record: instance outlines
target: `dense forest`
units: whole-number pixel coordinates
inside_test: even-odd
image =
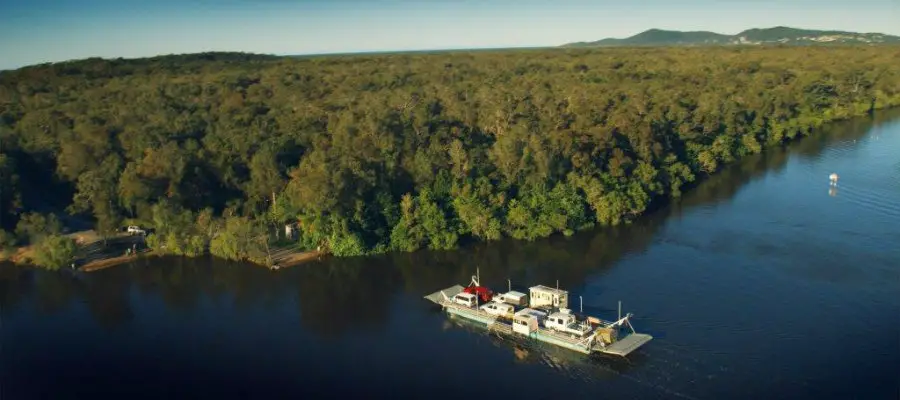
[[[134,261],[136,268],[115,268],[86,280],[67,274],[35,273],[0,263],[0,317],[13,312],[30,298],[42,314],[55,315],[74,302],[84,304],[100,325],[112,328],[128,321],[133,315],[131,294],[135,289],[144,295],[157,294],[168,309],[184,312],[197,311],[203,296],[233,302],[237,310],[282,304],[277,299],[287,295],[297,300],[304,326],[323,336],[346,334],[361,326],[383,322],[390,308],[388,293],[398,290],[414,294],[428,293],[451,282],[467,281],[477,265],[483,281],[503,286],[510,278],[514,283],[559,281],[562,287],[578,286],[589,276],[610,268],[626,255],[645,251],[669,219],[691,208],[727,201],[749,182],[766,174],[783,170],[794,156],[818,158],[830,141],[806,140],[785,148],[770,148],[766,153],[749,156],[735,168],[726,169],[712,176],[678,200],[679,204],[627,224],[605,228],[568,238],[557,237],[535,242],[506,239],[467,246],[467,251],[422,251],[414,253],[396,252],[364,258],[332,258],[312,268],[292,268],[273,274],[257,268],[222,268],[219,259],[171,257],[162,262],[147,258]],[[899,115],[894,111],[869,119],[857,119],[828,127],[822,134],[843,141],[858,140],[876,124],[885,122],[882,117]],[[354,307],[355,314],[337,316],[327,310]]]
[[[135,222],[153,228],[147,245],[162,253],[193,255],[209,253],[229,259],[263,260],[269,245],[289,243],[305,250],[322,246],[338,256],[454,247],[464,240],[531,239],[627,222],[733,160],[810,133],[823,123],[900,105],[900,47],[572,49],[287,58],[246,54],[214,53],[127,60],[94,59],[34,66],[0,73],[0,244],[6,247],[30,243],[44,247],[44,265],[58,265],[73,249],[60,235],[63,221],[88,221],[101,235],[110,235],[126,223]],[[300,236],[290,241],[283,237],[283,224],[297,222]]]

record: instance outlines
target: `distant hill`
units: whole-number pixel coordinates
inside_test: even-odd
[[[808,30],[780,26],[771,28],[759,29],[749,29],[734,35],[728,35],[705,31],[671,31],[656,29],[651,29],[625,39],[608,38],[592,42],[579,42],[566,44],[562,47],[642,46],[691,46],[714,45],[754,45],[773,44],[796,45],[851,44],[877,44],[900,43],[900,36],[895,36],[878,33],[861,33],[838,31]]]

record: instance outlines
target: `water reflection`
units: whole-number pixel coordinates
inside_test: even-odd
[[[713,205],[731,199],[743,187],[752,181],[769,173],[779,173],[784,169],[788,162],[791,152],[791,147],[775,147],[767,149],[764,153],[746,156],[740,162],[726,166],[723,170],[713,175],[706,177],[695,186],[690,189],[680,200],[674,202],[665,215],[669,216],[673,214],[677,215],[684,209]]]
[[[395,289],[401,282],[396,270],[383,263],[362,258],[334,259],[328,262],[294,270],[287,278],[296,283],[301,320],[306,329],[323,338],[335,339],[349,332],[356,330],[374,331],[380,328],[389,318],[388,314]]]
[[[870,117],[855,118],[828,124],[820,128],[818,132],[788,145],[790,152],[804,159],[817,158],[823,154],[827,147],[834,146],[837,141],[853,145],[860,139],[864,137],[874,129],[894,121],[900,114],[899,110],[878,111]]]
[[[20,302],[29,292],[33,292],[32,281],[29,274],[24,269],[2,263],[0,263],[0,317],[12,310],[14,306]]]

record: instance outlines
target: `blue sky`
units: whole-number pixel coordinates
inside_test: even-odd
[[[612,37],[625,37],[650,28],[713,31],[732,34],[748,28],[783,25],[804,28],[878,32],[900,35],[900,0],[693,0],[681,1],[649,0],[546,0],[419,0],[333,0],[329,1],[297,0],[0,0],[0,70],[38,63],[92,57],[136,57],[206,51],[241,51],[278,54],[299,54],[368,51],[466,48],[547,46]]]

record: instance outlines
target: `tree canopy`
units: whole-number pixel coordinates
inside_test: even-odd
[[[69,213],[90,217],[101,232],[113,230],[128,218],[156,228],[156,241],[179,254],[194,255],[210,251],[232,259],[259,259],[261,228],[297,221],[303,247],[325,246],[338,256],[392,250],[449,249],[463,240],[530,239],[630,221],[656,202],[678,196],[686,185],[736,159],[807,134],[824,123],[900,104],[900,47],[739,48],[569,49],[287,58],[227,53],[210,53],[131,60],[92,59],[34,66],[0,73],[0,225],[12,231],[25,215],[50,199],[28,193],[52,191]]]

